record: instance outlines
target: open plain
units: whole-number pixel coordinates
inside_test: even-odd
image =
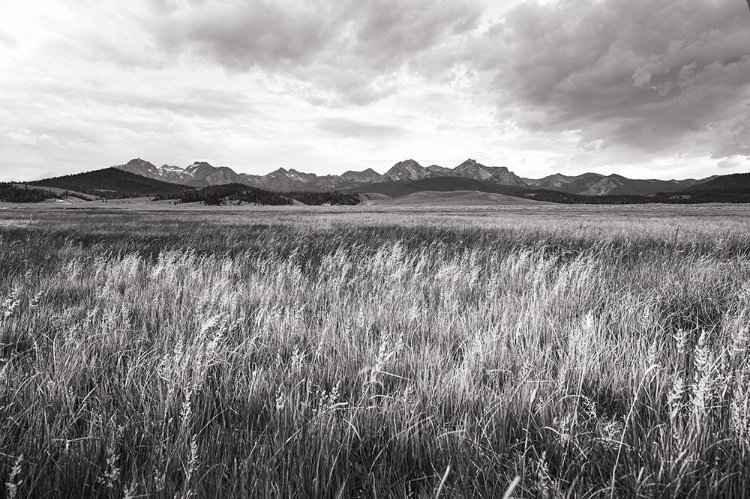
[[[0,476],[7,497],[740,497],[750,486],[750,334],[750,208],[744,205],[526,206],[398,207],[216,207],[113,201],[70,204],[4,205],[0,213]]]

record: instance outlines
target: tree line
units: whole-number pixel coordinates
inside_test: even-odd
[[[179,199],[181,203],[202,202],[207,205],[213,205],[215,206],[224,204],[228,201],[233,201],[269,205],[287,205],[292,204],[291,200],[282,196],[277,193],[234,183],[204,187],[205,188],[186,190],[179,195]]]
[[[26,203],[41,202],[50,199],[59,199],[59,196],[48,190],[29,188],[28,185],[21,187],[8,183],[0,183],[0,201],[5,202]]]
[[[229,202],[261,204],[266,205],[291,205],[295,200],[308,205],[354,205],[359,203],[358,194],[335,191],[329,192],[309,192],[305,191],[283,192],[269,191],[236,183],[221,185],[209,186],[198,189],[186,190],[180,194],[179,201],[183,203],[202,202],[207,205],[212,205],[216,206],[225,204]]]

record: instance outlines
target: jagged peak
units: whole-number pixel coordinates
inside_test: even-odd
[[[140,158],[134,158],[127,162],[124,166],[133,166],[150,167],[155,168],[155,165],[146,160],[144,160]]]
[[[310,173],[304,172],[294,169],[290,169],[286,172],[292,174],[307,176],[310,176],[317,177],[318,175],[314,173]]]
[[[356,178],[367,177],[374,178],[379,177],[382,175],[371,168],[367,168],[366,170],[360,171],[351,170],[347,171],[340,175],[343,179]]]
[[[469,158],[455,168],[458,168],[466,166],[476,166],[480,164],[475,160],[471,158]]]
[[[456,170],[470,168],[487,168],[501,170],[509,171],[506,166],[488,166],[483,164],[472,158],[470,158],[465,161],[453,169]]]
[[[422,168],[421,167],[421,165],[416,161],[412,159],[408,159],[399,162],[394,165],[394,167],[401,167],[414,166]]]

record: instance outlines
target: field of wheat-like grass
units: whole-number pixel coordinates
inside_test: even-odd
[[[501,223],[462,224],[432,214],[420,223],[398,224],[380,213],[347,220],[229,219],[76,213],[11,219],[0,225],[0,486],[5,497],[546,497],[740,497],[750,486],[750,232],[742,220],[728,224],[712,217],[683,218],[680,231],[668,220],[623,219],[607,227],[579,221],[516,217]]]

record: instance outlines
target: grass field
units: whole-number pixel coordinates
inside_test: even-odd
[[[5,497],[608,497],[741,497],[750,487],[750,334],[750,209],[739,206],[596,208],[546,206],[451,210],[282,209],[152,210],[7,209],[0,211],[0,483]]]

